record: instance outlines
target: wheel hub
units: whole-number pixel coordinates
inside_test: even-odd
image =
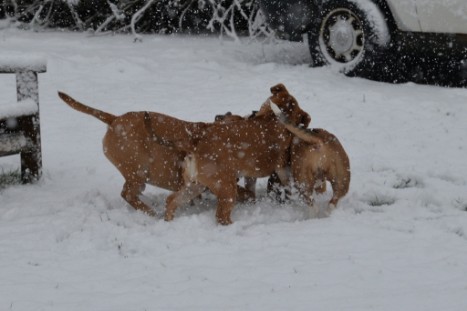
[[[330,47],[334,50],[336,54],[340,54],[340,55],[344,54],[349,51],[352,47],[355,40],[353,29],[351,25],[347,20],[339,19],[335,24],[330,27],[330,36],[329,41]]]
[[[340,8],[329,13],[325,19],[320,33],[321,39],[324,45],[327,56],[332,60],[341,63],[348,63],[357,59],[363,51],[364,45],[364,39],[363,26],[361,21],[354,13],[347,9]]]

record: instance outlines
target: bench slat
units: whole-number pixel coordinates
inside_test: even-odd
[[[13,133],[9,134],[0,134],[0,156],[2,156],[20,153],[22,151],[26,149],[30,146],[28,139],[21,133]]]
[[[0,119],[4,119],[13,118],[29,115],[33,115],[39,112],[38,105],[31,99],[27,99],[13,104],[8,104],[6,105],[0,104]]]

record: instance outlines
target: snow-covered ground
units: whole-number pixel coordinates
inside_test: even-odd
[[[355,78],[347,78],[327,68],[309,69],[307,47],[303,44],[282,43],[264,46],[258,43],[240,45],[210,37],[180,37],[146,36],[142,43],[133,43],[130,36],[89,37],[85,34],[65,33],[31,33],[6,30],[0,32],[0,56],[32,54],[47,57],[49,69],[39,77],[44,174],[41,181],[33,185],[14,185],[0,188],[0,310],[389,310],[467,310],[467,90],[410,84],[392,85]],[[243,115],[257,109],[269,95],[269,86],[283,82],[312,118],[312,126],[325,128],[339,137],[351,160],[352,172],[351,189],[330,218],[307,219],[304,205],[298,202],[280,205],[265,197],[266,180],[259,180],[259,203],[237,205],[233,213],[234,224],[225,228],[215,223],[215,198],[208,197],[201,203],[181,209],[173,222],[168,223],[133,211],[120,197],[123,179],[102,153],[101,140],[106,129],[104,124],[93,118],[70,109],[56,95],[61,90],[94,107],[117,114],[132,110],[152,110],[194,121],[211,121],[215,115],[229,111]],[[16,100],[14,75],[0,75],[0,105]],[[162,216],[167,191],[150,187],[144,193]],[[0,158],[0,171],[8,172],[19,168],[19,156]],[[316,199],[323,205],[331,196],[328,192]]]

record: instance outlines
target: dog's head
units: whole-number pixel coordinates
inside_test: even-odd
[[[281,83],[274,86],[270,88],[272,95],[268,99],[262,106],[257,115],[272,113],[270,106],[270,102],[272,102],[278,106],[278,107],[289,121],[297,126],[302,126],[306,128],[309,124],[311,122],[311,118],[309,114],[301,109],[296,99],[291,95],[289,93],[285,86]]]

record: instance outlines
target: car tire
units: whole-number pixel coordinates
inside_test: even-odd
[[[310,52],[312,59],[312,66],[330,65],[334,68],[348,75],[355,75],[365,70],[372,69],[376,64],[376,58],[383,53],[388,51],[390,39],[390,35],[386,20],[380,9],[370,0],[331,0],[325,2],[317,14],[315,14],[315,21],[314,25],[308,34],[308,40]]]

